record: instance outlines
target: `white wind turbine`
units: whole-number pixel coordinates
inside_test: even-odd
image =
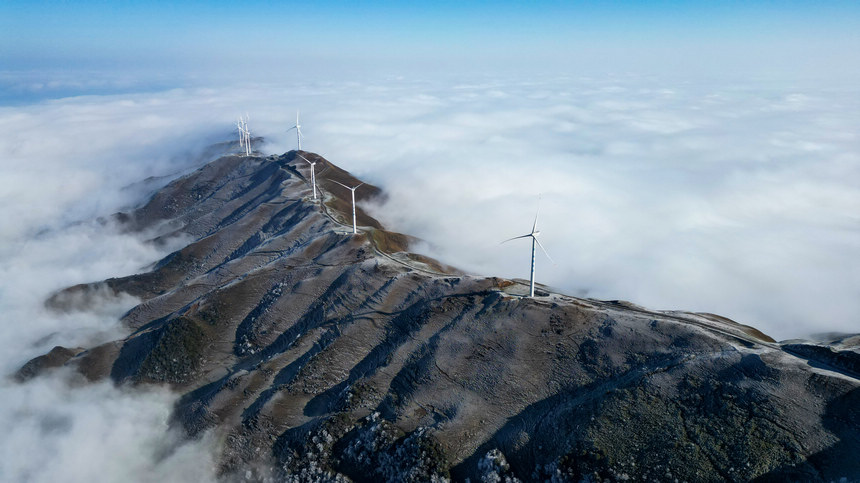
[[[540,247],[550,261],[554,263],[554,262],[537,238],[541,232],[537,230],[537,225],[539,210],[539,208],[534,221],[532,231],[528,234],[511,238],[500,243],[504,243],[517,239],[530,237],[532,239],[531,260],[530,292],[529,296],[534,298],[535,286],[535,245],[540,246]]]
[[[303,156],[297,155],[304,160],[310,165],[311,171],[311,183],[313,187],[313,198],[315,202],[317,199],[317,192],[315,180],[315,173],[314,169],[316,162],[312,162]]]
[[[250,132],[247,126],[248,118],[247,113],[245,117],[240,116],[237,125],[239,132],[240,147],[244,152],[247,157],[251,154]]]
[[[296,129],[298,150],[301,150],[301,137],[302,139],[303,135],[301,132],[301,126],[299,120],[299,112],[297,109],[297,113],[296,124],[292,127],[287,130],[288,131],[293,130],[291,129]]]
[[[363,182],[358,185],[354,187],[350,187],[337,181],[329,179],[329,180],[350,190],[352,195],[352,204],[353,226],[353,234],[357,233],[356,219],[355,190],[359,187],[364,184]]]
[[[244,132],[245,140],[244,144],[247,156],[251,156],[251,149],[250,132],[248,126],[249,117],[246,113],[243,123],[244,127]]]

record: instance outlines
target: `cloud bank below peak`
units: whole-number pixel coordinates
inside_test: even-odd
[[[399,97],[383,104],[369,99],[324,115],[335,123],[327,128],[340,135],[325,143],[331,159],[345,158],[366,169],[390,192],[389,202],[376,210],[377,215],[397,229],[422,237],[434,247],[432,255],[475,272],[528,277],[529,247],[497,246],[499,241],[528,231],[541,198],[542,240],[557,264],[538,259],[538,280],[568,292],[609,299],[622,298],[656,308],[714,312],[757,326],[779,339],[826,331],[857,331],[859,264],[850,254],[860,248],[858,217],[860,165],[856,92],[766,85],[696,85],[618,80],[567,79],[548,82],[466,87]],[[354,112],[366,113],[358,124]]]

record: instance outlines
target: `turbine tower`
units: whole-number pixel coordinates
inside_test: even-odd
[[[246,140],[245,141],[246,155],[251,156],[251,141],[250,132],[248,126],[249,117],[246,112],[244,123]]]
[[[315,172],[314,167],[316,163],[310,161],[302,155],[297,155],[304,160],[310,165],[311,171],[311,183],[313,187],[313,200],[317,202],[317,192],[315,180]]]
[[[540,247],[550,261],[554,261],[552,259],[537,238],[541,232],[537,230],[537,225],[539,210],[539,208],[534,221],[532,231],[528,234],[511,238],[500,243],[504,243],[517,239],[530,237],[532,239],[531,258],[530,292],[529,297],[534,297],[535,289],[535,245],[540,246]]]
[[[356,218],[355,191],[357,188],[364,184],[363,182],[358,185],[354,187],[350,187],[337,181],[329,179],[329,180],[350,190],[352,195],[352,205],[353,227],[353,234],[357,234]]]
[[[237,126],[239,133],[239,141],[241,150],[245,151],[244,150],[245,135],[242,116],[241,118],[241,115],[239,119],[237,122]]]
[[[295,129],[297,134],[297,143],[299,152],[301,149],[301,138],[304,136],[301,132],[301,126],[299,120],[299,112],[297,109],[297,113],[296,124],[292,127],[287,130],[288,131]]]

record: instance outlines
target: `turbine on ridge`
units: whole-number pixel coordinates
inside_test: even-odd
[[[299,154],[297,155],[309,164],[311,169],[311,183],[313,187],[313,200],[317,202],[317,192],[315,180],[315,172],[314,167],[317,162],[312,162],[303,156]]]
[[[240,115],[237,125],[239,131],[240,141],[240,148],[243,148],[244,153],[246,156],[250,156],[251,150],[250,133],[248,127],[248,118],[247,113],[244,118]]]
[[[288,131],[293,130],[291,129],[296,129],[298,150],[300,151],[301,149],[301,137],[302,139],[303,135],[301,132],[301,126],[299,120],[299,112],[297,109],[297,113],[296,124],[292,127],[287,130]]]
[[[334,180],[330,179],[329,180],[345,188],[350,190],[352,195],[352,205],[353,227],[353,234],[357,234],[356,218],[355,191],[357,188],[364,184],[363,182],[358,185],[354,187],[350,187],[344,184]]]
[[[537,224],[539,212],[539,208],[538,207],[532,230],[529,234],[524,235],[511,238],[500,243],[504,243],[517,239],[530,237],[532,239],[531,260],[530,290],[529,297],[534,297],[535,287],[535,245],[540,247],[550,261],[554,263],[552,259],[537,238],[541,232],[537,230]]]
[[[251,155],[251,140],[250,131],[248,126],[249,117],[246,112],[244,123],[245,129],[245,143],[246,155],[249,156]]]

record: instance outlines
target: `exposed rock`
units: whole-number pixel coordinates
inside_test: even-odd
[[[169,184],[138,210],[115,218],[135,230],[157,229],[158,237],[190,236],[193,241],[145,273],[72,288],[53,297],[52,306],[92,289],[133,295],[143,300],[122,319],[135,332],[125,339],[91,349],[68,362],[90,378],[110,377],[119,384],[169,384],[183,395],[173,417],[192,438],[211,428],[223,434],[222,475],[239,479],[309,481],[464,481],[750,481],[831,481],[860,479],[860,388],[856,356],[849,348],[807,343],[781,345],[755,329],[712,314],[652,311],[628,302],[576,298],[540,288],[538,297],[526,299],[527,285],[517,281],[468,275],[408,251],[411,237],[389,232],[359,208],[360,234],[352,236],[349,193],[326,179],[358,184],[352,176],[313,153],[301,153],[316,163],[323,202],[311,202],[306,164],[293,151],[276,158],[226,156]],[[367,184],[355,193],[359,203],[382,194]]]

